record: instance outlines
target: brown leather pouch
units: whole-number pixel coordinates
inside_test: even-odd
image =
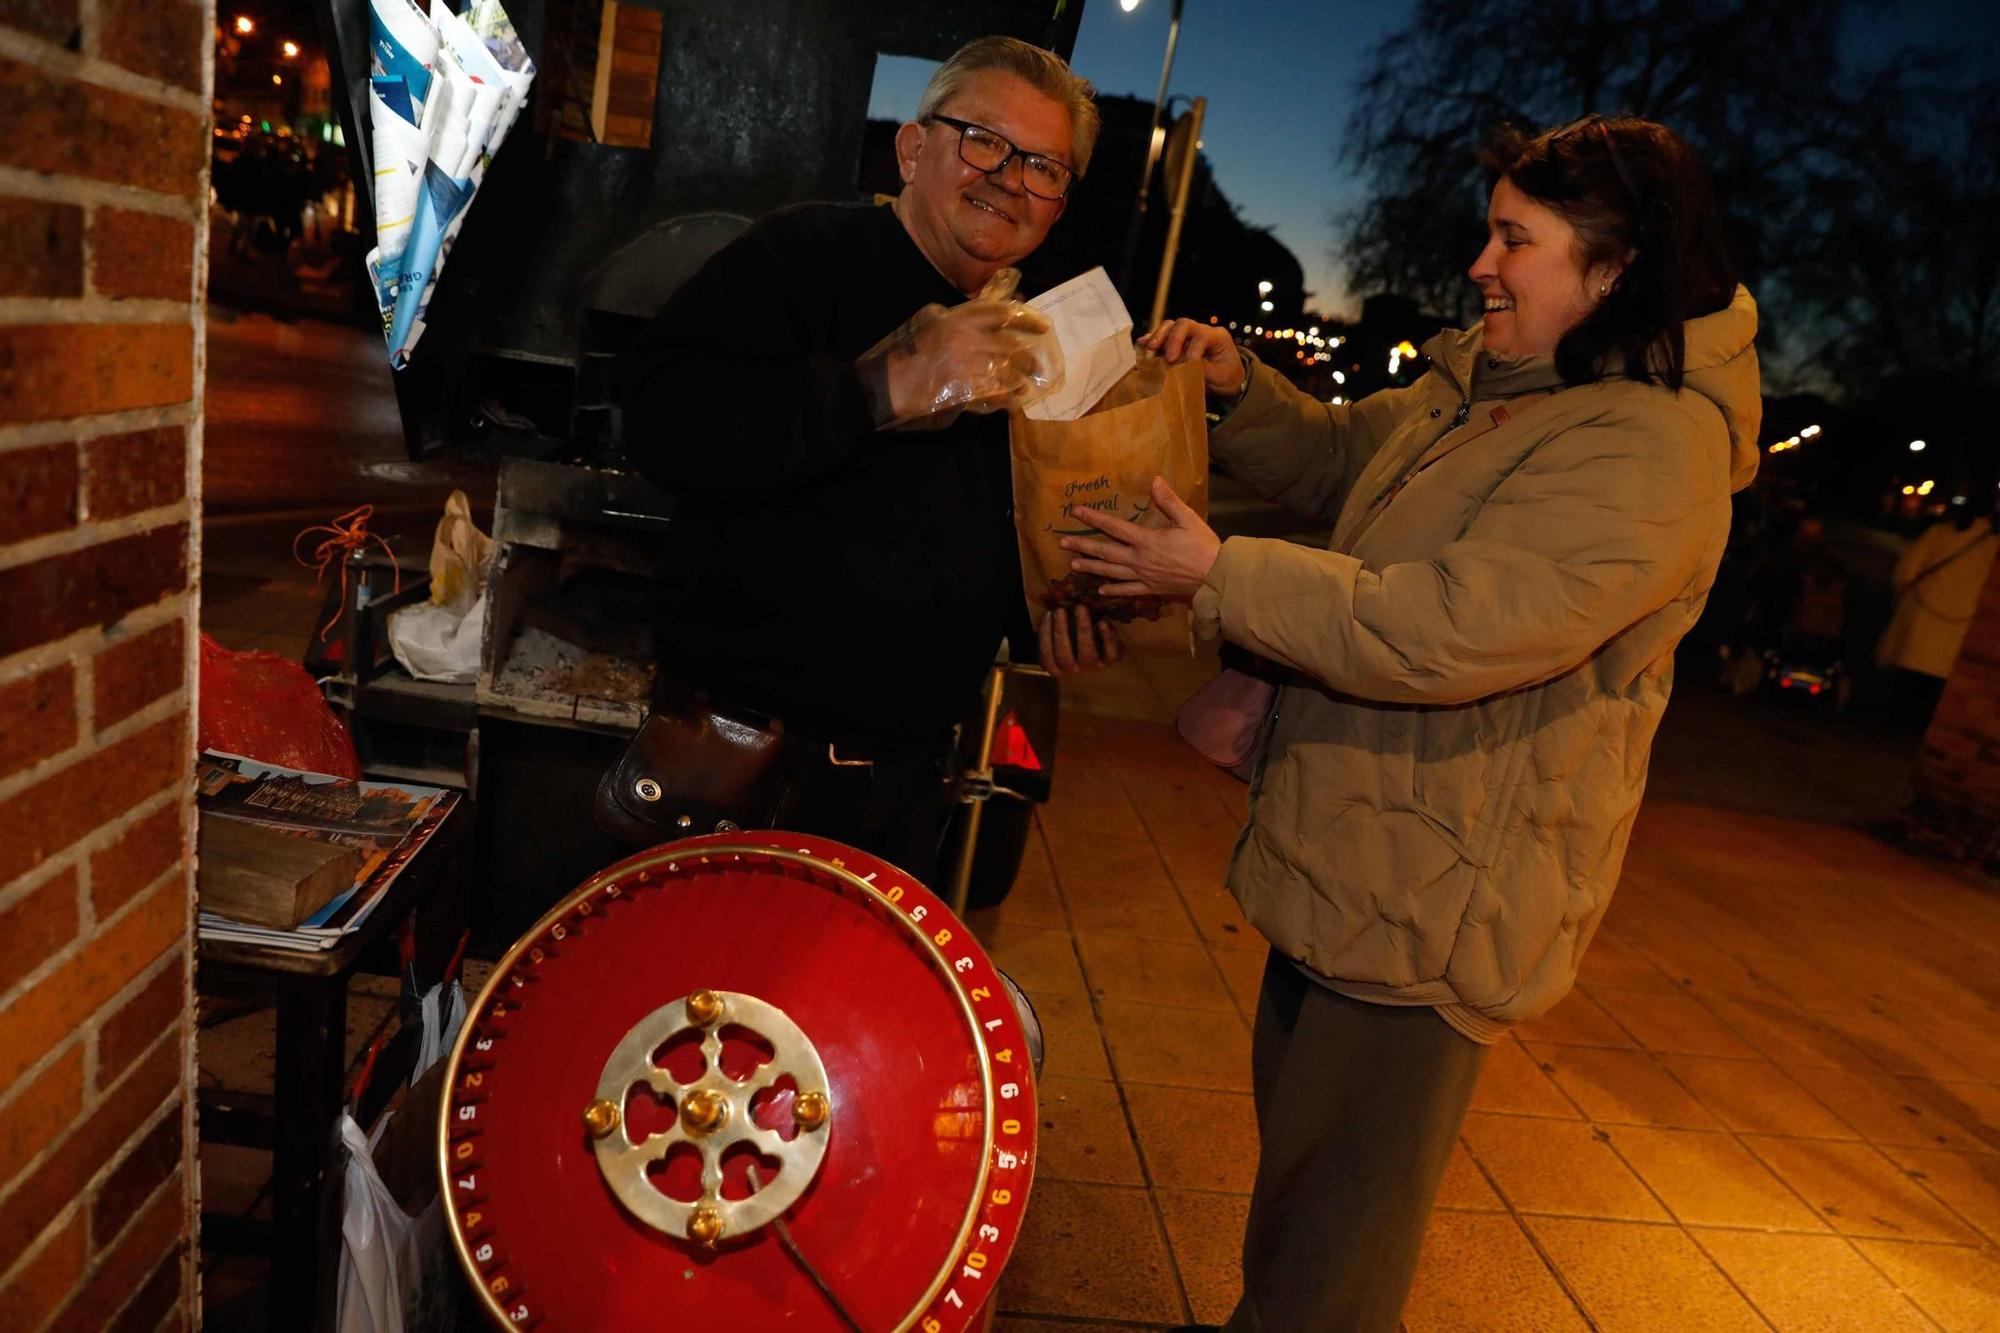
[[[673,691],[660,698],[616,764],[603,776],[593,801],[598,826],[622,841],[642,847],[710,832],[776,827],[796,804],[808,751],[780,728],[746,719],[688,691]]]

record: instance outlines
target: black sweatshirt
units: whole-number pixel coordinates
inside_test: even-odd
[[[1011,477],[1005,416],[967,414],[942,431],[877,432],[852,362],[928,303],[955,304],[965,299],[932,267],[888,206],[816,204],[785,209],[760,221],[712,258],[655,316],[621,366],[625,439],[639,469],[679,499],[662,561],[661,665],[726,700],[782,718],[811,735],[843,740],[858,749],[935,741],[969,710],[1002,638],[1026,621],[1011,507]]]

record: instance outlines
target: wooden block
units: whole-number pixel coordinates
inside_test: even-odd
[[[650,120],[612,115],[607,117],[604,130],[599,137],[599,142],[609,146],[626,147],[650,147],[652,126]]]
[[[663,37],[658,31],[646,32],[632,32],[621,16],[619,28],[614,38],[614,50],[657,58],[663,50]]]
[[[622,8],[613,0],[602,0],[599,40],[589,119],[594,139],[603,145],[625,147],[650,147],[652,134],[652,104],[656,97],[663,21],[660,11],[633,7]]]
[[[619,71],[614,67],[609,77],[608,100],[614,106],[621,101],[636,101],[650,108],[657,91],[657,80],[649,75]]]
[[[205,814],[199,820],[198,904],[200,909],[238,921],[289,930],[352,885],[364,858],[361,850],[316,841],[241,820]]]

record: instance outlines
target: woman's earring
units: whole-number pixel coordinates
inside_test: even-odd
[[[1610,283],[1600,283],[1600,296],[1607,296],[1610,290]]]

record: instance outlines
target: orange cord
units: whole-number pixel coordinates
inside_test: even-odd
[[[339,564],[340,596],[334,613],[320,631],[319,642],[324,642],[347,608],[347,553],[363,548],[372,539],[390,559],[394,576],[394,592],[400,593],[400,569],[392,549],[382,537],[367,530],[367,523],[373,512],[373,504],[364,504],[333,520],[330,525],[318,525],[304,529],[294,538],[293,551],[297,563],[316,570],[316,587],[321,582],[329,565]],[[330,534],[315,547],[310,561],[299,553],[300,542],[317,533]]]

